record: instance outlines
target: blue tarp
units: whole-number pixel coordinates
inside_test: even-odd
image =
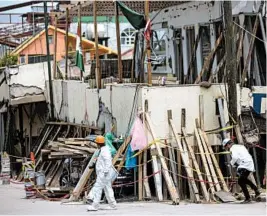
[[[136,167],[137,165],[137,158],[135,157],[132,158],[132,157],[134,154],[134,152],[132,152],[131,145],[129,145],[127,149],[126,155],[126,159],[125,166],[127,170],[129,170]]]

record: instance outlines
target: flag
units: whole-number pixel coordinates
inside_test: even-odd
[[[147,38],[145,39],[149,41],[151,37],[151,20],[149,19],[146,24],[145,30],[144,33],[144,37]]]
[[[134,11],[128,7],[123,3],[120,1],[115,1],[115,5],[116,3],[120,9],[122,13],[133,27],[137,30],[139,30],[145,27],[146,23],[145,16]]]
[[[75,65],[83,72],[84,72],[84,68],[83,57],[81,45],[82,38],[81,37],[81,21],[79,17],[78,19],[77,35],[76,40],[76,58]]]

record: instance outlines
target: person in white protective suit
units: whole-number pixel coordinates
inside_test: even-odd
[[[260,198],[260,192],[255,184],[248,178],[251,173],[255,171],[254,164],[252,157],[244,145],[236,144],[234,144],[232,140],[231,140],[227,138],[225,139],[224,139],[222,144],[223,146],[226,150],[230,150],[231,154],[231,159],[230,163],[232,166],[237,168],[238,183],[240,186],[244,194],[245,198],[246,199],[242,202],[245,203],[249,203],[251,202],[251,198],[247,188],[247,184],[248,185],[255,191],[255,198],[258,199]]]
[[[107,200],[109,204],[109,209],[116,209],[116,201],[114,196],[114,192],[112,188],[112,183],[117,174],[115,171],[115,169],[112,164],[112,156],[110,150],[108,146],[105,146],[105,138],[102,136],[97,136],[95,141],[99,147],[100,148],[100,152],[95,166],[97,178],[95,183],[93,187],[93,202],[91,206],[90,204],[87,210],[90,211],[96,211],[99,209],[99,205],[103,190],[104,190],[105,195]]]

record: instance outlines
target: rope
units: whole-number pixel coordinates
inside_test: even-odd
[[[142,182],[147,179],[153,177],[151,176],[155,176],[155,175],[160,173],[161,171],[162,173],[162,170],[158,170],[160,171],[155,172],[150,175],[145,177],[140,180],[137,180],[132,182],[121,184],[116,184],[111,187],[119,187],[127,185],[131,185],[139,182]]]
[[[243,27],[237,23],[233,21],[233,23],[243,30],[249,34],[253,37],[254,37],[260,41],[264,43],[267,43],[265,41],[255,35],[249,31],[247,30]]]

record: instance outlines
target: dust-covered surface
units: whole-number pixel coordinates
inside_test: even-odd
[[[32,199],[30,200],[24,199],[25,195],[22,187],[4,186],[0,185],[0,215],[6,215],[10,214],[14,215],[18,214],[23,215],[118,215],[183,215],[266,215],[266,203],[262,202],[258,203],[254,202],[250,204],[191,204],[181,203],[180,205],[174,206],[167,203],[143,202],[119,203],[117,210],[100,210],[97,212],[86,212],[87,206],[85,205],[63,205],[59,202],[51,202],[38,199]],[[106,205],[101,205],[102,209],[106,207]]]

